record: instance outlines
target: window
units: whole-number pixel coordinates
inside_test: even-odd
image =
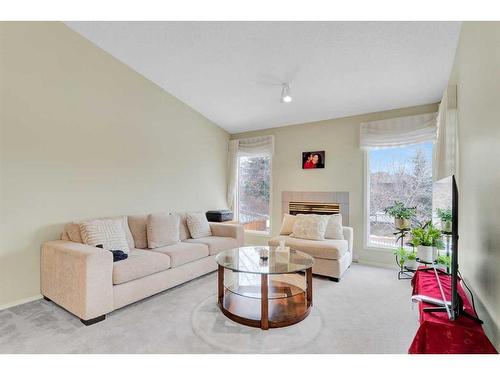
[[[378,248],[395,248],[394,225],[394,219],[384,213],[385,208],[394,204],[394,201],[402,201],[407,207],[417,207],[417,215],[415,219],[417,222],[424,223],[432,219],[433,195],[432,170],[432,142],[402,147],[388,148],[367,151],[367,195],[366,199],[367,217],[367,231],[366,236],[367,246]]]
[[[238,168],[237,205],[236,203],[238,220],[244,225],[245,230],[249,230],[267,233],[270,233],[270,198],[271,156],[238,156]]]

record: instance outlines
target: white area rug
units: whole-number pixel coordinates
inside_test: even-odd
[[[313,277],[314,305],[311,314],[303,321],[293,326],[265,331],[236,324],[221,314],[215,304],[216,274],[208,275],[108,314],[106,321],[87,327],[82,325],[79,319],[51,302],[41,300],[0,311],[0,353],[406,353],[418,326],[417,318],[410,301],[411,288],[408,280],[397,280],[397,270],[353,264],[339,284],[322,277]]]
[[[323,321],[322,316],[318,308],[313,307],[308,317],[297,325],[277,329],[263,330],[238,324],[226,318],[215,303],[216,299],[216,294],[208,298],[195,308],[192,317],[192,326],[195,333],[205,342],[225,353],[287,353],[308,345],[320,334],[323,327]]]

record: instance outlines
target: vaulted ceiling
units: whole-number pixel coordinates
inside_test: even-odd
[[[439,101],[448,81],[460,30],[460,23],[456,22],[66,22],[68,26],[231,133],[302,123],[430,103]],[[281,86],[282,82],[290,82],[293,101],[287,105],[280,102]]]

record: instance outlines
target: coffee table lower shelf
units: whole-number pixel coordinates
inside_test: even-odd
[[[308,298],[307,292],[312,293],[312,277],[309,275],[308,280],[309,290],[303,290],[294,285],[285,282],[270,280],[269,285],[264,286],[269,293],[264,292],[263,298],[258,298],[246,296],[242,293],[237,293],[223,286],[223,293],[219,293],[218,300],[218,305],[223,314],[230,319],[240,324],[264,329],[284,327],[298,323],[304,319],[309,315],[312,304],[312,296]],[[291,291],[288,296],[277,298],[268,298],[268,293],[273,295],[275,291],[281,291],[284,290]]]

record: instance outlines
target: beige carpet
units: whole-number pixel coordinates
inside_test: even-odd
[[[397,280],[397,270],[353,264],[339,284],[320,277],[314,277],[314,306],[309,318],[293,326],[266,331],[239,325],[229,320],[220,313],[215,305],[216,275],[211,274],[172,289],[109,314],[105,321],[88,327],[82,325],[77,318],[50,302],[41,300],[0,311],[0,353],[406,353],[418,326],[417,318],[410,302],[411,287],[408,280]]]

